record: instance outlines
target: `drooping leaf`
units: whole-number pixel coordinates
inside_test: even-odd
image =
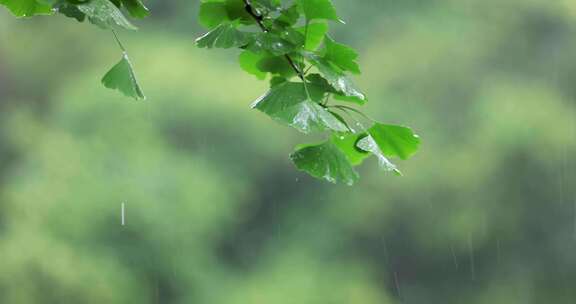
[[[228,48],[244,46],[250,41],[250,35],[249,33],[238,31],[236,23],[225,23],[220,25],[211,31],[196,40],[198,47],[203,48]]]
[[[324,57],[326,60],[331,62],[340,68],[345,71],[349,71],[356,74],[360,74],[360,69],[358,64],[356,61],[358,58],[358,53],[353,49],[345,45],[337,43],[328,36],[326,36],[325,39],[326,52]]]
[[[260,55],[248,50],[244,50],[239,56],[239,62],[242,69],[248,73],[253,75],[257,77],[258,79],[262,80],[266,78],[266,72],[261,71],[258,67],[257,63],[263,58],[262,55]]]
[[[360,104],[364,104],[366,102],[366,98],[364,94],[360,92],[350,78],[339,68],[323,58],[311,53],[305,53],[308,60],[314,64],[322,75],[334,89],[342,95],[349,98],[346,100]]]
[[[341,21],[340,20],[337,15],[336,9],[330,0],[298,0],[300,5],[303,10],[307,20],[322,19],[337,21]]]
[[[403,175],[398,169],[395,164],[392,163],[383,153],[380,148],[371,135],[369,135],[361,139],[356,146],[360,149],[371,153],[377,157],[381,168],[385,169],[384,170],[393,172],[399,175]]]
[[[349,129],[333,115],[319,104],[317,101],[322,99],[324,92],[312,86],[305,87],[303,83],[286,82],[273,87],[270,91],[255,102],[252,107],[257,109],[274,119],[280,122],[291,126],[304,133],[329,130],[345,132]]]
[[[303,171],[314,177],[328,181],[332,183],[343,183],[351,186],[359,179],[359,175],[355,170],[345,154],[330,140],[326,142],[318,145],[310,145],[299,148],[290,157],[298,169]]]
[[[401,126],[376,123],[368,131],[372,138],[379,148],[383,155],[390,157],[396,156],[404,160],[405,160],[412,156],[418,150],[420,143],[420,139],[418,135],[414,134],[412,130],[409,128]]]
[[[102,82],[106,88],[118,90],[128,97],[132,97],[136,99],[145,99],[145,96],[141,89],[136,77],[131,63],[127,55],[125,53],[121,60],[103,77]]]
[[[17,17],[31,17],[35,15],[46,15],[52,13],[51,6],[45,3],[35,0],[0,0],[0,5],[4,5],[9,9],[11,13]]]
[[[352,165],[355,166],[362,164],[363,161],[371,155],[369,152],[358,148],[358,143],[367,136],[366,132],[361,134],[337,134],[333,135],[331,139],[335,146],[339,148],[346,156]]]
[[[121,2],[132,17],[137,18],[144,18],[150,15],[150,13],[147,7],[143,4],[141,0],[122,0]]]
[[[77,8],[88,17],[89,21],[98,26],[105,29],[109,29],[116,25],[130,30],[134,30],[137,28],[130,23],[114,3],[108,0],[91,0],[91,1],[82,3],[77,5]]]

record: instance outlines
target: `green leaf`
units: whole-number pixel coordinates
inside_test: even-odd
[[[342,95],[349,98],[345,100],[359,104],[363,104],[366,102],[366,98],[364,94],[360,92],[350,78],[339,68],[323,58],[311,53],[304,53],[309,61],[316,66],[322,75],[334,89]]]
[[[303,83],[286,82],[275,86],[266,94],[257,100],[252,106],[276,120],[295,128],[304,133],[329,130],[345,132],[349,129],[333,115],[319,104],[315,101],[321,100],[325,93],[313,86],[308,86],[309,97]]]
[[[57,4],[56,8],[58,12],[59,13],[64,15],[67,17],[76,19],[78,22],[82,22],[86,19],[86,15],[80,11],[76,5],[68,4],[70,3],[63,3]]]
[[[51,6],[40,2],[36,0],[0,0],[0,4],[5,6],[17,17],[31,17],[35,15],[45,15],[52,14]]]
[[[306,35],[305,50],[313,51],[317,49],[321,45],[323,40],[325,36],[328,31],[328,24],[325,22],[317,22],[315,23],[311,23],[308,25],[308,29],[306,34],[306,27],[299,27],[297,30],[301,33]]]
[[[393,172],[399,175],[403,175],[398,169],[395,164],[392,163],[383,153],[380,148],[371,135],[369,135],[361,139],[356,146],[360,149],[371,153],[377,157],[381,168],[385,169],[384,170]]]
[[[103,77],[102,82],[105,87],[110,89],[114,89],[118,90],[128,97],[132,97],[136,99],[146,99],[138,83],[131,63],[127,55],[125,53],[121,60]]]
[[[345,154],[330,140],[326,142],[318,145],[310,145],[299,148],[291,156],[292,160],[298,169],[308,173],[312,176],[321,179],[334,183],[343,183],[351,186],[359,179],[359,175],[355,170]]]
[[[371,155],[369,152],[358,148],[358,143],[367,136],[366,132],[361,134],[337,134],[333,135],[331,139],[335,146],[339,148],[346,156],[352,165],[356,166],[362,164],[363,161]]]
[[[250,41],[250,34],[248,33],[242,32],[237,29],[237,23],[226,23],[220,25],[211,31],[196,40],[198,47],[203,48],[230,48],[244,46]]]
[[[288,41],[281,38],[274,34],[266,32],[267,33],[258,33],[253,35],[251,40],[247,48],[255,53],[264,52],[268,52],[276,56],[284,55],[290,53],[296,49],[296,45]]]
[[[257,68],[264,72],[269,72],[275,75],[279,75],[285,78],[290,78],[296,75],[295,71],[293,69],[287,61],[284,56],[264,56],[257,64]]]
[[[238,20],[240,23],[248,25],[256,23],[255,22],[254,18],[246,11],[244,1],[240,0],[225,0],[226,8],[229,20]],[[209,1],[212,2],[217,2],[215,1]]]
[[[360,74],[360,69],[358,64],[356,61],[358,58],[358,53],[353,49],[345,45],[337,43],[328,36],[326,36],[325,39],[326,50],[325,59],[331,62],[345,71],[349,71],[353,73]]]
[[[412,156],[418,150],[420,143],[420,139],[418,135],[414,134],[412,130],[409,128],[401,126],[376,123],[376,124],[369,129],[368,132],[384,156],[391,157],[397,156],[402,159],[405,160]]]
[[[266,72],[261,71],[258,67],[258,63],[263,57],[250,51],[246,50],[240,54],[239,59],[240,65],[243,70],[255,76],[259,79],[262,80],[266,78]]]
[[[281,10],[280,16],[275,21],[286,27],[292,26],[296,24],[300,18],[300,14],[298,5],[294,4],[288,8]]]
[[[211,29],[219,25],[224,22],[229,20],[227,11],[225,3],[221,2],[205,2],[200,4],[199,19],[199,23],[203,26]]]
[[[90,21],[94,24],[102,28],[107,29],[111,28],[115,25],[120,26],[127,29],[134,30],[137,28],[130,23],[118,8],[111,1],[107,0],[93,0],[77,5],[78,9],[87,16]]]
[[[288,82],[288,80],[286,78],[277,76],[275,76],[270,79],[270,87],[273,88],[284,83]]]
[[[300,6],[303,10],[307,20],[322,19],[340,21],[337,15],[336,9],[330,0],[299,0]]]
[[[132,17],[137,18],[142,18],[146,17],[150,15],[150,13],[148,9],[141,1],[142,0],[122,0],[122,3]]]
[[[251,0],[252,5],[259,9],[265,9],[269,11],[273,11],[279,9],[279,8],[281,4],[281,0]]]

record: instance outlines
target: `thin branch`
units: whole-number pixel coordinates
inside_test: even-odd
[[[263,32],[269,32],[269,31],[266,27],[263,22],[263,16],[259,15],[254,8],[251,2],[251,0],[244,0],[245,5],[245,9],[251,17],[255,19],[256,22]],[[290,65],[294,70],[302,81],[306,81],[303,74],[295,63],[293,59],[287,54],[284,56]]]

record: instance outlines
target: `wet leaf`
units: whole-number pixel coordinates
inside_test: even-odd
[[[343,96],[349,97],[345,100],[359,104],[363,104],[367,101],[365,95],[359,91],[351,79],[339,68],[323,58],[311,53],[305,53],[306,57],[316,66],[321,74],[334,89]]]
[[[270,33],[259,33],[252,35],[251,40],[247,47],[250,50],[255,53],[264,52],[268,52],[276,56],[284,55],[290,53],[296,49],[296,45],[288,41],[281,38],[274,34]]]
[[[358,142],[357,147],[360,149],[371,153],[377,157],[380,167],[387,171],[390,171],[400,175],[402,174],[398,169],[395,164],[392,163],[383,153],[380,148],[371,135],[368,135]]]
[[[316,102],[322,99],[324,93],[317,88],[309,86],[308,89],[310,96],[306,93],[306,89],[303,83],[286,82],[273,87],[270,91],[255,102],[252,107],[257,109],[274,119],[284,124],[291,126],[304,133],[309,133],[329,130],[345,132],[349,129],[333,115],[319,104]]]
[[[384,156],[391,157],[396,156],[404,160],[409,158],[418,151],[420,143],[420,138],[409,128],[401,126],[376,123],[368,131],[368,132],[376,143]]]
[[[372,155],[369,152],[359,148],[358,143],[368,135],[366,133],[358,134],[351,134],[334,134],[332,137],[332,141],[346,156],[352,165],[356,166],[361,164],[366,159]]]
[[[108,0],[91,0],[91,1],[77,5],[77,8],[88,17],[89,21],[97,25],[102,28],[107,29],[117,25],[126,29],[134,30],[137,28],[130,23],[118,8],[118,7]]]
[[[349,185],[353,185],[360,177],[353,167],[346,155],[330,140],[327,141],[318,145],[310,145],[301,147],[290,156],[292,160],[298,169],[303,171],[314,177],[328,181],[332,183],[343,183]]]
[[[196,40],[198,47],[203,48],[228,48],[244,46],[250,41],[250,37],[249,33],[242,32],[237,29],[236,23],[226,23],[220,25],[211,31]]]

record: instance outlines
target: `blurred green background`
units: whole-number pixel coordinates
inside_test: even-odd
[[[248,108],[251,102],[265,91],[266,85],[238,69],[235,51],[208,51],[195,48],[193,39],[203,31],[196,23],[197,1],[147,1],[154,15],[141,23],[139,32],[121,32],[149,100],[139,103],[103,88],[98,80],[121,56],[109,32],[62,17],[41,17],[19,21],[0,9],[0,303],[107,303],[329,304],[458,303],[576,303],[576,3],[572,0],[390,0],[334,1],[347,25],[333,25],[335,38],[360,49],[363,75],[356,80],[370,97],[367,113],[381,121],[412,126],[423,139],[422,149],[414,159],[399,164],[405,175],[401,178],[382,172],[374,161],[361,168],[362,181],[354,187],[330,185],[297,172],[287,157],[295,145],[308,139]],[[120,224],[120,203],[126,202],[126,227]]]

